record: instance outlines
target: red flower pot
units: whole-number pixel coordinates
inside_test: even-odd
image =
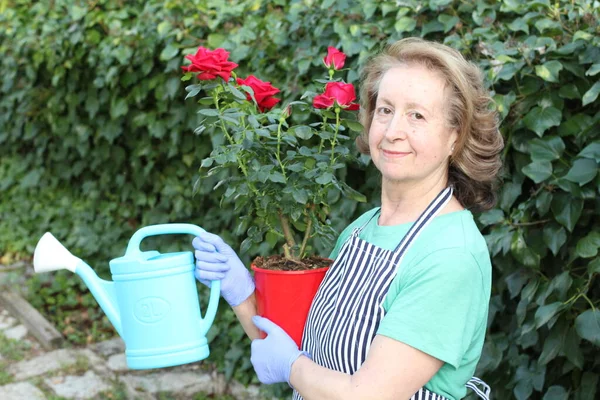
[[[277,271],[264,269],[251,265],[255,277],[257,310],[258,315],[269,319],[278,325],[291,336],[298,346],[300,345],[305,324],[312,301],[325,274],[329,267],[300,271]]]

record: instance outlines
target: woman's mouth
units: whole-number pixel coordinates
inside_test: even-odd
[[[386,158],[402,158],[412,153],[409,152],[395,151],[383,149],[381,149],[381,150],[383,154]]]

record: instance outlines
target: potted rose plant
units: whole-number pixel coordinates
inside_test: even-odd
[[[258,313],[277,323],[299,343],[310,304],[331,260],[313,255],[315,241],[324,240],[331,243],[335,233],[327,221],[332,201],[344,196],[363,202],[365,198],[338,178],[336,172],[354,157],[351,148],[354,135],[363,128],[356,120],[357,105],[354,86],[334,77],[343,66],[346,56],[331,46],[324,58],[324,77],[314,82],[323,89],[320,93],[307,92],[298,100],[283,104],[277,96],[281,90],[253,75],[243,78],[236,75],[237,64],[229,60],[229,53],[223,49],[210,50],[200,46],[195,54],[185,56],[192,63],[181,67],[185,73],[182,81],[195,80],[186,88],[187,98],[195,98],[204,119],[196,130],[197,134],[223,135],[225,144],[214,146],[210,156],[200,162],[203,177],[217,175],[221,177],[214,189],[225,188],[222,201],[231,201],[248,238],[242,242],[241,251],[246,252],[253,243],[266,242],[282,250],[270,257],[257,257],[251,265],[255,275]]]

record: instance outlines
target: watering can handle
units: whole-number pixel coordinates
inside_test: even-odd
[[[160,224],[147,226],[136,231],[129,241],[125,255],[129,256],[141,253],[140,246],[142,240],[146,237],[169,234],[188,234],[196,236],[206,231],[197,225],[182,223],[174,223],[172,224]],[[202,320],[204,329],[203,335],[205,335],[212,324],[216,315],[220,293],[220,280],[211,281],[208,307]]]

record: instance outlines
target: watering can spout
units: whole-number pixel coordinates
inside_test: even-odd
[[[33,264],[36,273],[65,269],[75,273],[80,276],[112,323],[118,333],[122,336],[122,332],[121,319],[118,311],[115,286],[113,282],[100,279],[89,265],[79,258],[75,256],[68,250],[48,231],[41,238],[35,248]]]

